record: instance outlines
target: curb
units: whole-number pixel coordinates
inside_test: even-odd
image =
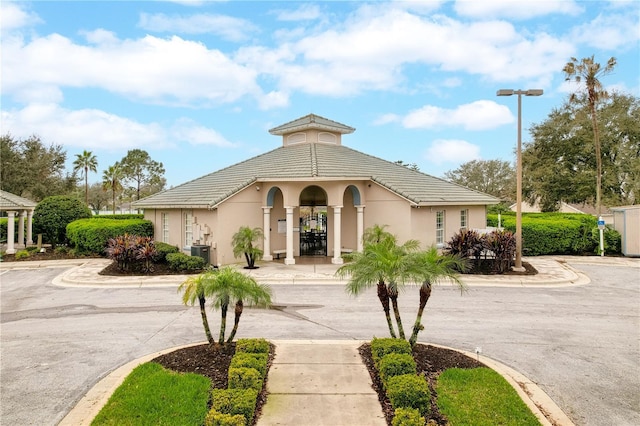
[[[84,395],[57,426],[82,426],[89,425],[106,404],[113,393],[122,383],[134,368],[159,356],[183,348],[205,344],[204,341],[174,347],[143,356],[127,363],[115,369],[99,381]],[[501,375],[516,391],[522,400],[539,420],[543,426],[576,426],[557,405],[539,386],[517,371],[497,361],[483,356],[481,362]],[[360,345],[370,341],[360,340],[310,340],[268,340],[276,346],[291,344],[322,344],[326,345],[355,344]],[[455,351],[474,358],[477,354],[466,351],[432,343],[418,342],[420,343]]]

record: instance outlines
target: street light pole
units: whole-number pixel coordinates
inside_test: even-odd
[[[518,110],[517,133],[516,168],[516,235],[516,256],[514,270],[519,271],[523,271],[522,262],[522,147],[521,149],[522,141],[522,122],[521,113],[522,107],[521,96],[539,96],[543,94],[543,90],[539,89],[520,90],[506,89],[501,89],[497,91],[497,96],[507,96],[518,95]]]

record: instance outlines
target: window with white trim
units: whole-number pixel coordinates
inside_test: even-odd
[[[184,241],[185,246],[191,246],[193,242],[193,230],[192,226],[193,222],[193,217],[192,212],[189,211],[184,213],[184,219],[185,243]]]
[[[463,229],[467,229],[468,225],[468,209],[464,209],[460,211],[460,228]]]
[[[436,244],[444,244],[445,232],[445,211],[441,210],[436,212]]]
[[[169,242],[169,226],[168,213],[162,213],[161,215],[162,231],[162,242],[167,243]]]

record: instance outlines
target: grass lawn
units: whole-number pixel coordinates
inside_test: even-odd
[[[439,377],[437,382],[438,404],[441,413],[447,417],[452,425],[461,426],[465,425],[482,426],[509,425],[518,426],[537,425],[541,424],[507,381],[496,372],[488,368],[462,369],[454,368],[445,370]]]
[[[189,373],[183,374],[172,372],[155,363],[146,363],[137,367],[116,390],[105,406],[94,420],[91,425],[116,425],[120,426],[133,425],[202,425],[208,410],[207,406],[211,383],[209,379],[201,375]]]

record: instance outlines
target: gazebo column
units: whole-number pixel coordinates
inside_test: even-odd
[[[263,207],[263,223],[264,245],[264,249],[263,260],[272,261],[273,257],[271,253],[270,242],[271,229],[270,228],[270,211],[272,207]]]
[[[27,244],[33,244],[32,228],[33,226],[33,210],[28,210],[27,213]]]
[[[285,207],[286,213],[286,257],[284,261],[285,265],[291,265],[295,264],[295,261],[293,251],[293,215],[294,207]]]
[[[19,213],[18,230],[18,240],[17,247],[26,247],[25,245],[24,234],[24,230],[26,211],[22,211]]]
[[[364,214],[364,206],[356,206],[357,216],[357,230],[356,228],[357,236],[357,251],[362,253],[363,247],[364,222],[363,218]]]
[[[333,220],[334,222],[334,256],[331,260],[332,264],[343,264],[343,260],[341,256],[341,208],[344,206],[333,206],[334,216]]]
[[[7,225],[7,247],[6,254],[16,254],[15,245],[15,230],[14,232],[15,226],[15,211],[8,211],[7,214],[8,218]]]

